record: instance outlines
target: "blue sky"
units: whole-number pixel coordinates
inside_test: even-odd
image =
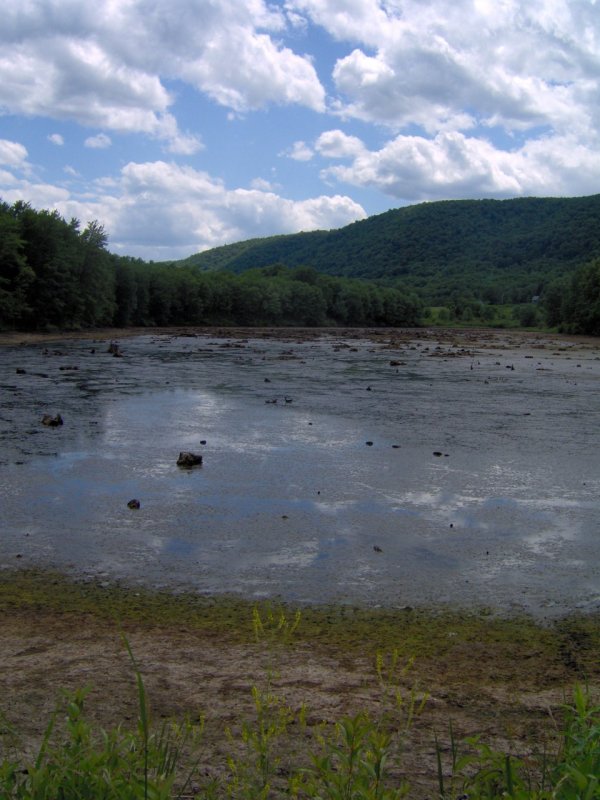
[[[600,2],[593,0],[217,0],[0,0],[0,198],[9,203],[22,199],[39,208],[57,209],[66,219],[98,220],[106,227],[112,252],[155,260],[181,258],[204,249],[258,236],[337,227],[385,210],[421,201],[464,198],[585,195],[600,192]]]

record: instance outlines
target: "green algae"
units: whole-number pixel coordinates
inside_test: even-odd
[[[572,615],[545,623],[528,616],[501,616],[484,609],[476,611],[447,608],[410,608],[396,609],[339,606],[303,606],[300,610],[300,622],[293,635],[296,646],[307,645],[340,659],[372,658],[376,653],[397,651],[407,658],[416,658],[424,668],[435,663],[436,673],[444,673],[450,682],[465,679],[502,683],[525,679],[539,688],[559,682],[590,679],[600,676],[600,615]],[[82,616],[127,630],[138,627],[200,632],[204,635],[232,641],[249,642],[253,639],[253,618],[256,608],[263,617],[275,610],[291,619],[298,609],[275,601],[253,601],[227,595],[210,597],[75,580],[56,572],[25,570],[0,572],[0,614],[40,612],[46,614]]]

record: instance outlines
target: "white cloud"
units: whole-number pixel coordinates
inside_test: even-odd
[[[39,209],[57,208],[69,200],[70,194],[68,190],[51,184],[42,183],[16,179],[14,175],[6,176],[9,180],[3,181],[2,173],[0,173],[0,195],[4,202],[11,204],[20,200],[30,203]]]
[[[297,161],[310,161],[314,155],[314,151],[303,141],[295,141],[289,151],[281,155],[286,155],[290,158]]]
[[[256,178],[251,181],[251,188],[259,191],[266,192],[272,192],[276,191],[281,187],[265,179],[261,178]]]
[[[13,168],[19,169],[23,169],[27,167],[27,150],[22,144],[4,139],[0,139],[0,164]]]
[[[81,177],[81,175],[75,168],[70,165],[67,165],[63,167],[63,172],[68,175],[72,177],[79,178]]]
[[[285,0],[288,10],[324,28],[337,40],[348,45],[348,52],[338,58],[331,73],[337,93],[328,106],[344,122],[357,120],[389,129],[391,138],[381,149],[369,151],[360,140],[341,131],[328,131],[316,140],[315,148],[323,158],[352,160],[350,164],[332,164],[321,173],[325,180],[336,179],[347,184],[372,187],[402,201],[475,196],[507,196],[525,194],[584,194],[598,191],[600,143],[600,17],[596,0],[453,0],[329,0]]]
[[[212,247],[258,236],[307,230],[336,228],[366,216],[364,209],[350,198],[342,195],[322,196],[299,201],[291,200],[278,194],[270,187],[259,183],[253,189],[229,188],[222,182],[201,171],[164,161],[143,163],[131,162],[124,166],[118,179],[99,179],[86,195],[73,195],[66,188],[32,183],[21,180],[10,186],[0,178],[0,194],[8,203],[20,199],[31,202],[35,207],[55,208],[66,218],[76,217],[81,220],[98,219],[109,233],[111,249],[123,254],[158,260],[182,257]]]
[[[194,133],[182,134],[169,110],[175,100],[165,86],[167,80],[182,80],[237,113],[264,107],[270,104],[300,104],[319,111],[324,108],[324,91],[310,58],[292,52],[275,38],[286,26],[285,15],[262,0],[218,0],[181,0],[174,9],[171,0],[103,0],[92,5],[70,0],[32,0],[18,3],[0,0],[0,107],[11,113],[73,120],[87,126],[113,131],[140,132],[166,141],[170,153],[190,154],[198,150],[201,142]]]
[[[349,136],[339,130],[333,130],[322,133],[317,140],[315,147],[319,154],[325,157],[336,158],[341,158],[356,157],[360,155],[365,151],[365,147],[361,140],[354,136]]]
[[[323,177],[358,186],[376,188],[397,200],[406,202],[467,197],[507,197],[529,195],[583,195],[597,192],[600,184],[600,139],[582,144],[574,136],[554,136],[530,141],[511,151],[500,150],[484,139],[466,136],[459,132],[443,132],[431,139],[420,136],[398,136],[378,151],[358,150],[350,165],[331,166],[323,170]]]
[[[112,142],[109,136],[103,133],[100,133],[96,135],[86,138],[84,142],[85,147],[95,149],[105,149],[111,146]]]
[[[288,5],[297,13],[304,13],[338,39],[356,44],[350,53],[338,59],[333,74],[339,95],[332,108],[339,114],[402,129],[415,124],[433,136],[441,130],[467,130],[478,124],[503,126],[506,130],[529,130],[543,125],[564,133],[574,124],[589,131],[598,106],[597,99],[600,88],[600,17],[596,3],[583,0],[497,0],[455,0],[451,5],[444,0],[388,0],[384,3],[373,0],[288,0]]]
[[[57,146],[63,146],[64,144],[64,138],[61,134],[55,133],[51,134],[47,137],[49,141],[53,144]]]

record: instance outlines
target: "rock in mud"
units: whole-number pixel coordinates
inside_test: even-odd
[[[133,509],[140,509],[141,505],[140,501],[137,499],[131,499],[127,504],[128,508]]]
[[[43,425],[50,427],[57,427],[63,425],[63,420],[60,414],[53,416],[49,414],[44,414],[41,421]]]
[[[119,344],[116,342],[110,342],[107,352],[111,354],[115,357],[122,357],[122,353]]]
[[[196,454],[191,452],[183,451],[179,454],[177,462],[178,467],[190,468],[202,464],[203,459],[202,455]]]

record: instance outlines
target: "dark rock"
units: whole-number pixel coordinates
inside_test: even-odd
[[[16,374],[21,374],[19,375],[26,374],[26,370],[22,368],[16,368]]]
[[[201,445],[205,445],[207,444],[207,440],[201,440],[200,443]]]
[[[60,414],[53,416],[49,414],[45,414],[41,421],[43,425],[51,427],[63,426],[63,420]]]
[[[133,509],[138,509],[142,506],[141,505],[140,501],[137,499],[131,499],[127,504],[128,508]]]
[[[178,466],[186,468],[190,468],[202,464],[203,458],[202,456],[191,452],[182,451],[184,452],[180,452],[177,462]]]
[[[437,457],[442,457],[443,455],[444,454],[440,451],[435,451],[434,450],[433,455]]]
[[[379,553],[383,552],[381,547],[377,546],[379,545],[374,545],[373,548],[374,551]]]
[[[371,441],[366,441],[365,444],[370,447],[371,446],[373,446],[373,442]]]
[[[122,357],[122,353],[119,344],[116,342],[110,342],[108,347],[107,352],[115,357]]]

